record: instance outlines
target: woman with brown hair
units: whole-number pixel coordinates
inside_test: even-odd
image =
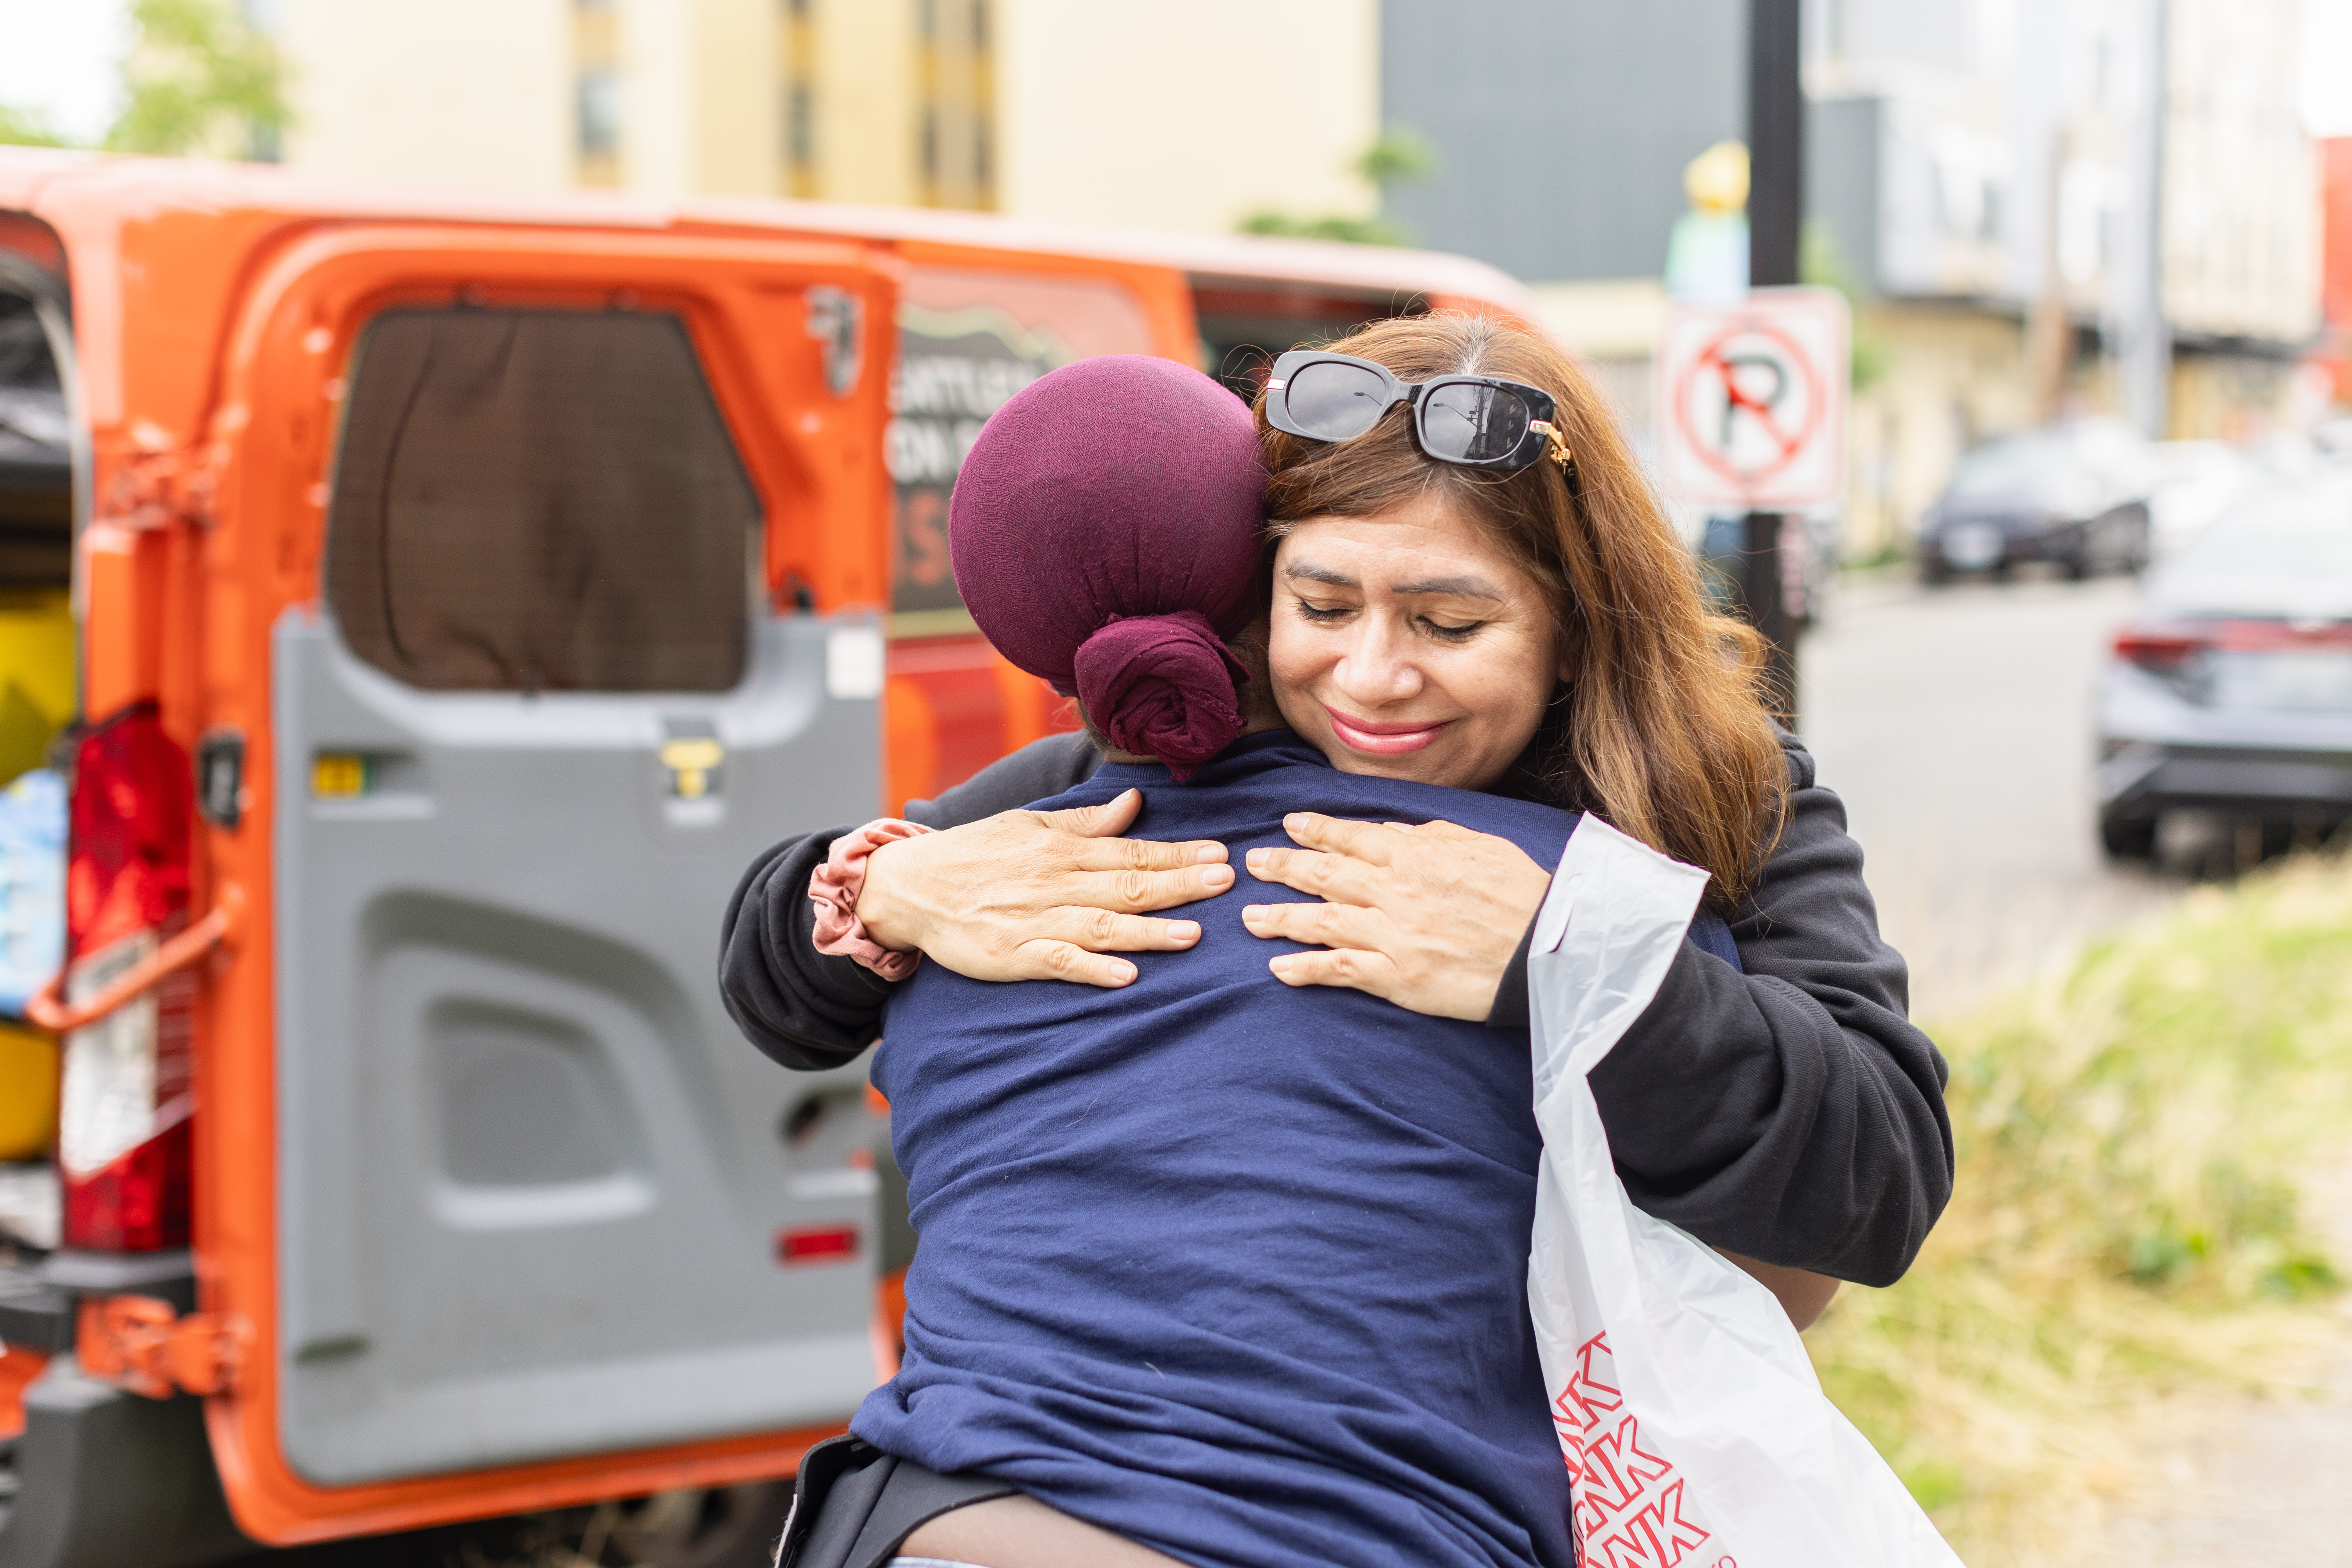
[[[1381,402],[1354,435],[1328,440],[1279,428],[1292,387],[1271,388],[1259,401],[1276,551],[1269,636],[1272,684],[1283,718],[1342,771],[1445,784],[1584,810],[1712,874],[1710,901],[1728,922],[1738,963],[1688,947],[1634,1028],[1591,1077],[1620,1175],[1636,1205],[1803,1289],[1810,1274],[1884,1286],[1902,1275],[1949,1195],[1952,1168],[1940,1055],[1907,1019],[1905,964],[1883,942],[1843,810],[1798,741],[1770,727],[1754,683],[1752,633],[1706,613],[1692,567],[1600,395],[1570,358],[1529,332],[1493,320],[1437,314],[1381,322],[1329,347],[1410,383],[1453,375],[1507,379],[1542,390],[1565,459],[1504,470],[1429,459],[1420,437],[1435,411]],[[858,913],[874,942],[977,979],[1058,978],[1117,989],[1138,973],[1123,953],[1181,952],[1201,940],[1197,923],[1152,914],[1223,892],[1234,880],[1223,844],[1121,838],[1143,805],[1138,793],[1050,819],[1018,808],[1091,777],[1104,758],[1087,735],[1035,742],[907,815],[938,832],[886,845],[870,857]],[[1287,824],[1299,848],[1253,853],[1251,875],[1324,900],[1253,906],[1251,931],[1321,945],[1276,963],[1289,984],[1353,987],[1427,1015],[1525,1027],[1528,948],[1551,872],[1503,841],[1433,826],[1402,833],[1304,814]],[[762,1051],[797,1069],[839,1067],[873,1043],[894,981],[847,956],[818,952],[807,886],[846,828],[788,838],[750,868],[726,916],[719,978],[731,1014]],[[1458,556],[1500,552],[1541,603],[1504,603]]]
[[[1453,319],[1366,332],[1337,352],[1284,355],[1259,405],[1272,482],[1261,495],[1259,430],[1205,377],[1159,360],[1093,359],[1055,373],[1005,405],[968,459],[951,519],[958,580],[975,618],[1007,658],[1077,696],[1105,763],[1033,816],[1140,794],[1160,830],[1189,836],[1198,921],[1154,922],[1164,947],[1113,989],[992,984],[951,963],[927,965],[887,1000],[888,1043],[875,1065],[923,1246],[908,1278],[905,1364],[809,1468],[810,1508],[782,1549],[795,1568],[870,1568],[899,1552],[1008,1568],[1108,1560],[1286,1568],[1332,1562],[1494,1568],[1570,1563],[1570,1503],[1523,1293],[1539,1152],[1525,1023],[1488,1033],[1497,979],[1416,971],[1386,906],[1443,906],[1454,923],[1422,949],[1496,945],[1543,907],[1546,926],[1610,918],[1578,889],[1624,838],[1580,826],[1577,810],[1616,816],[1748,890],[1780,810],[1779,751],[1730,631],[1709,626],[1653,511],[1580,502],[1577,441],[1611,433],[1575,417],[1573,374],[1523,334]],[[901,978],[917,962],[875,925],[877,866],[952,834],[885,819],[841,837],[807,883],[814,947]],[[1360,903],[1240,906],[1226,846],[1265,879],[1312,879],[1355,861],[1392,879]],[[1654,963],[1702,963],[1740,980],[1743,957],[1719,913],[1705,911]],[[1307,805],[1328,807],[1352,855],[1301,871],[1282,864]],[[1261,502],[1275,514],[1271,586],[1256,572]],[[1394,899],[1434,866],[1453,880],[1445,897]]]

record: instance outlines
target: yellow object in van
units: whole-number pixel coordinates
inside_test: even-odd
[[[38,1158],[47,1152],[54,1137],[58,1093],[58,1051],[55,1039],[16,1025],[0,1023],[0,1162]]]
[[[76,710],[75,630],[67,593],[61,589],[0,590],[0,784],[42,764],[48,742]]]

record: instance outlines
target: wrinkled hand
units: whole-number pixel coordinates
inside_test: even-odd
[[[857,914],[877,942],[898,951],[917,951],[962,975],[986,981],[1062,979],[1116,989],[1134,980],[1135,965],[1108,952],[1187,950],[1199,941],[1200,927],[1191,921],[1144,918],[1146,913],[1215,896],[1233,885],[1225,846],[1210,840],[1167,844],[1116,837],[1134,822],[1143,802],[1139,791],[1130,790],[1103,805],[1045,813],[1017,810],[938,833],[894,841],[871,853]]]
[[[1412,827],[1347,821],[1301,812],[1286,817],[1284,826],[1303,849],[1254,849],[1245,858],[1254,877],[1318,896],[1327,902],[1252,905],[1243,911],[1247,929],[1259,937],[1283,937],[1331,950],[1276,956],[1269,966],[1287,984],[1353,987],[1425,1015],[1480,1021],[1489,1016],[1498,984],[1549,887],[1549,873],[1510,841],[1441,822]]]

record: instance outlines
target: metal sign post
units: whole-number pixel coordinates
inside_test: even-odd
[[[1801,79],[1801,0],[1749,0],[1750,284],[1758,289],[1798,285],[1803,205],[1802,185],[1804,105]],[[1779,707],[1793,728],[1797,719],[1797,622],[1787,598],[1784,538],[1803,523],[1781,512],[1759,510],[1753,501],[1746,523],[1741,594],[1748,616],[1770,645],[1770,683]]]

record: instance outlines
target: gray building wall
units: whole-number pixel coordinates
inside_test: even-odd
[[[1747,134],[1746,0],[1381,0],[1382,120],[1418,130],[1434,146],[1442,165],[1433,179],[1392,189],[1387,212],[1409,228],[1413,244],[1473,255],[1532,282],[1660,274],[1672,223],[1685,208],[1680,174],[1690,158],[1717,140]]]

